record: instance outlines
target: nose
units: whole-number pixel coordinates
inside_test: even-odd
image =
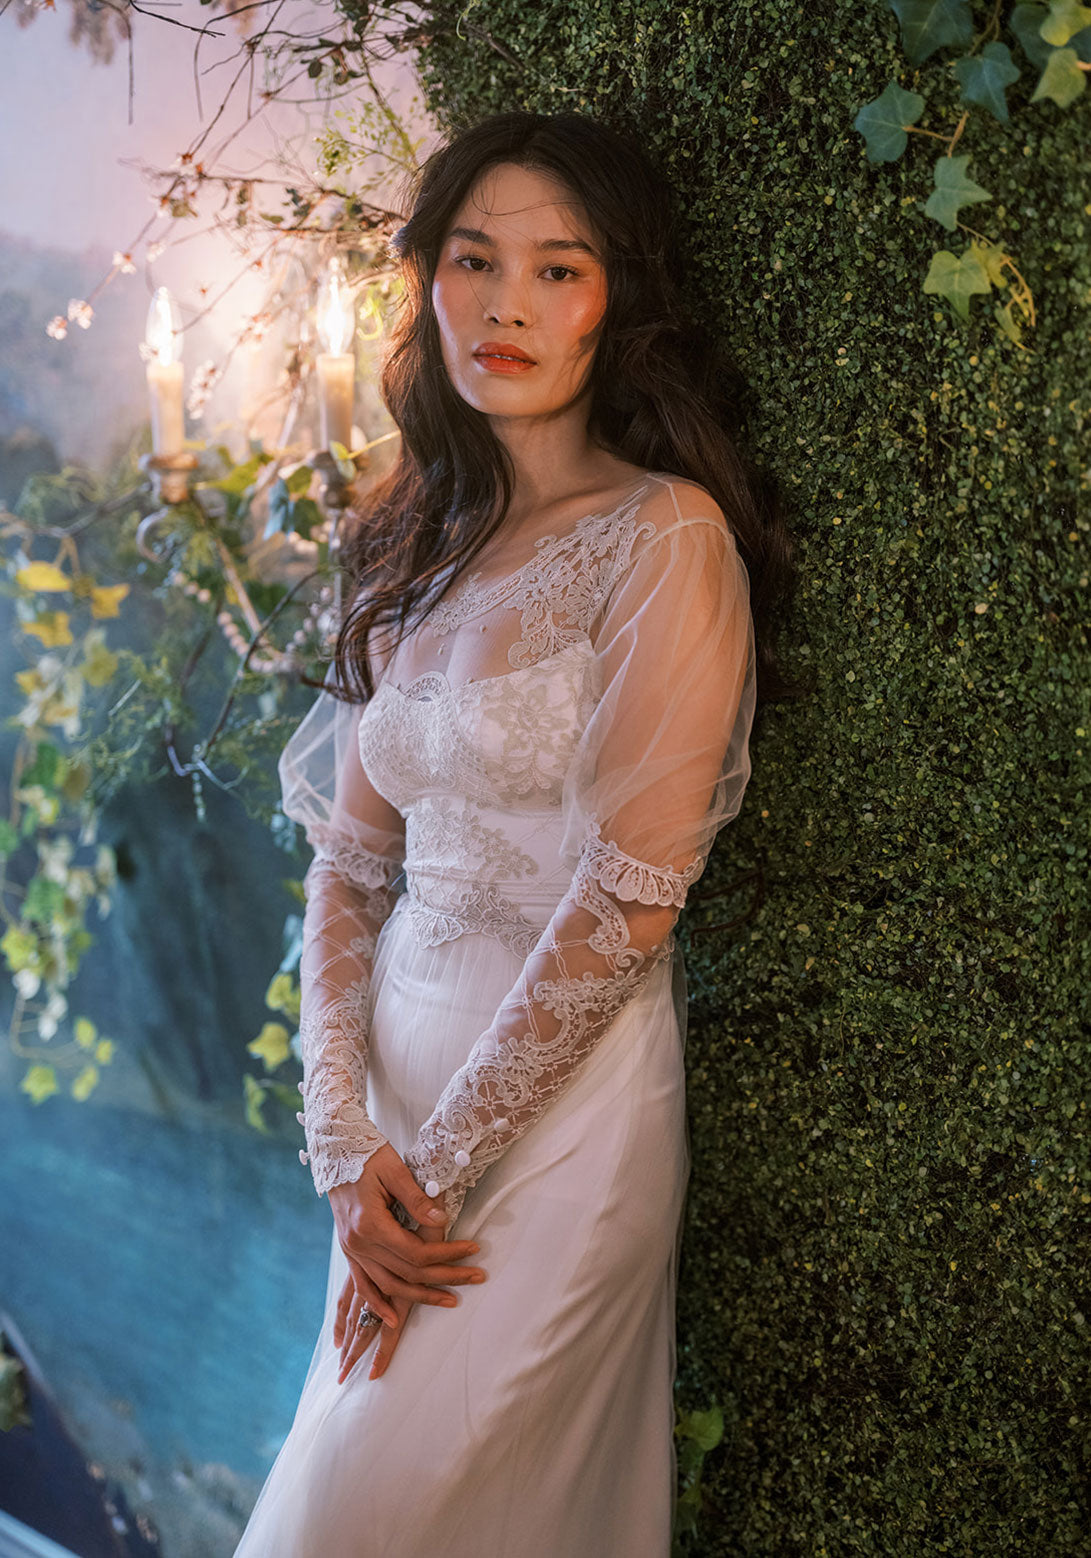
[[[521,327],[525,326],[525,320],[513,313],[510,309],[504,310],[494,305],[490,305],[484,312],[484,317],[487,322],[501,324],[507,323]]]
[[[499,278],[491,293],[483,311],[485,322],[501,325],[508,324],[525,328],[527,318],[525,297],[518,296],[522,288],[517,284]]]

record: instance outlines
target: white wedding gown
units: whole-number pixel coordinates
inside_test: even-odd
[[[370,1381],[370,1348],[340,1386],[332,1320],[348,1267],[334,1236],[322,1326],[294,1421],[236,1552],[243,1558],[668,1558],[674,1491],[674,1311],[677,1241],[688,1170],[684,1102],[684,973],[671,928],[718,829],[737,812],[749,773],[748,740],[754,705],[754,648],[745,572],[723,518],[700,487],[651,471],[618,508],[507,552],[456,585],[381,667],[374,698],[362,709],[321,693],[280,759],[285,809],[303,823],[317,854],[308,874],[301,1024],[308,1159],[318,1189],[357,1178],[368,1155],[388,1140],[456,1217],[448,1237],[478,1241],[485,1283],[455,1286],[457,1308],[415,1305],[387,1373]]]

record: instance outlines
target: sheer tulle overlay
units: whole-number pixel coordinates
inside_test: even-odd
[[[439,597],[423,622],[380,663],[375,695],[363,710],[320,694],[280,759],[284,805],[313,843],[301,970],[306,1154],[318,1191],[358,1177],[369,1155],[388,1140],[455,1219],[450,1236],[478,1241],[486,1283],[457,1289],[457,1308],[414,1307],[387,1374],[369,1381],[370,1350],[340,1386],[333,1311],[348,1268],[333,1238],[325,1312],[297,1415],[237,1550],[238,1558],[581,1558],[590,1553],[667,1558],[674,1490],[672,1382],[677,1241],[688,1170],[684,1101],[685,976],[672,928],[719,828],[737,813],[749,775],[748,741],[754,706],[754,652],[746,573],[725,524],[700,487],[650,472],[618,508],[503,553]]]

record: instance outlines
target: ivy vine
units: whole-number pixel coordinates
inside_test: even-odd
[[[995,4],[984,30],[975,36],[970,0],[889,0],[900,26],[902,43],[910,65],[916,70],[940,50],[959,49],[958,58],[945,60],[958,82],[963,112],[949,134],[918,125],[927,108],[925,97],[891,81],[880,95],[860,108],[852,124],[864,140],[870,162],[895,162],[905,153],[911,133],[946,142],[946,149],[933,166],[933,187],[923,208],[926,216],[953,234],[960,229],[971,236],[961,254],[942,247],[933,254],[921,291],[946,299],[964,323],[969,321],[971,297],[1009,290],[1007,301],[994,303],[994,324],[1016,347],[1026,350],[1022,332],[1036,320],[1031,290],[1001,241],[976,231],[958,219],[962,208],[994,199],[991,192],[968,174],[973,154],[953,155],[975,109],[1006,125],[1010,120],[1007,93],[1024,76],[1009,47],[1000,37],[1000,4]],[[1087,90],[1087,75],[1091,68],[1091,9],[1073,0],[1049,0],[1048,5],[1023,2],[1013,6],[1007,28],[1038,78],[1029,102],[1049,101],[1066,110]]]

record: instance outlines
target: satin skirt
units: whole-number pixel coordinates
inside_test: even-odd
[[[341,1385],[332,1324],[348,1266],[333,1234],[324,1314],[294,1422],[255,1505],[235,1558],[669,1558],[675,1491],[673,1412],[675,1297],[680,1225],[689,1167],[684,1098],[685,976],[677,949],[612,1023],[567,1089],[468,1193],[452,1236],[479,1242],[484,1284],[454,1286],[456,1308],[414,1305],[387,1373],[369,1381],[372,1346]],[[402,1154],[522,972],[520,959],[493,938],[473,932],[428,948],[417,945],[402,898],[379,935],[370,990],[369,1114]]]

